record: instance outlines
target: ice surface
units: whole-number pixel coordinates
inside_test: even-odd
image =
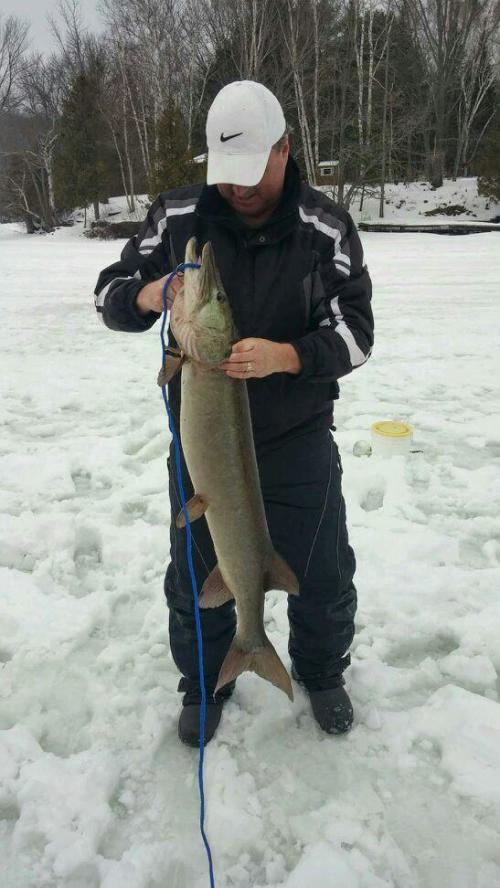
[[[500,709],[498,702],[500,663],[500,434],[498,305],[500,258],[497,233],[456,237],[369,233],[362,237],[374,286],[376,345],[370,363],[342,381],[336,409],[336,436],[342,455],[350,537],[357,555],[359,606],[352,667],[346,674],[356,713],[355,727],[347,738],[321,734],[300,688],[293,703],[251,674],[242,677],[206,756],[207,822],[219,888],[443,888],[493,888],[500,885]],[[29,238],[11,224],[0,226],[2,288],[0,446],[0,880],[3,888],[199,888],[208,885],[206,859],[198,830],[197,753],[179,745],[176,734],[178,676],[170,655],[162,579],[168,556],[167,425],[156,377],[160,361],[159,330],[135,336],[109,332],[94,315],[91,295],[99,270],[118,258],[122,243],[86,241],[78,227]],[[354,442],[368,437],[372,421],[396,418],[414,423],[414,454],[387,459],[352,455]],[[286,660],[286,598],[271,592],[267,612],[270,637]]]

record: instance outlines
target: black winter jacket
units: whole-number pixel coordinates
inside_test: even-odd
[[[365,362],[372,352],[374,324],[371,308],[371,284],[357,230],[349,213],[332,202],[325,194],[300,181],[297,164],[289,157],[281,203],[270,218],[259,229],[246,226],[219,193],[216,186],[197,185],[182,187],[161,193],[153,203],[137,235],[126,242],[119,261],[101,271],[95,290],[95,306],[107,327],[118,331],[137,332],[149,329],[160,316],[155,311],[141,316],[135,305],[138,292],[147,283],[168,273],[183,261],[188,239],[196,235],[199,247],[211,240],[223,283],[231,305],[240,338],[257,337],[294,344],[303,365],[299,374],[279,373],[247,382],[256,446],[266,444],[280,437],[332,425],[334,400],[340,395],[337,380]],[[180,403],[180,373],[169,384],[169,397],[178,427]]]

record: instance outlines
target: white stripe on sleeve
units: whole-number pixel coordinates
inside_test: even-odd
[[[313,214],[306,214],[302,206],[299,206],[299,215],[304,222],[312,224],[316,230],[321,232],[334,240],[335,247],[335,251],[333,259],[336,269],[346,277],[350,276],[351,263],[350,256],[341,252],[341,233],[339,229],[331,227],[319,219],[317,215]]]
[[[102,308],[104,304],[105,297],[107,294],[111,286],[118,281],[126,281],[131,279],[131,277],[115,277],[104,287],[99,292],[95,298],[95,306]],[[139,270],[137,270],[132,277],[141,280],[141,275]]]
[[[162,236],[163,231],[166,227],[167,223],[167,220],[165,216],[158,224],[157,233],[152,237],[144,240],[140,243],[139,248],[139,253],[149,253],[154,249],[156,245],[160,243]]]
[[[371,354],[371,349],[366,356],[358,345],[351,330],[346,323],[338,303],[338,295],[332,299],[330,304],[334,316],[335,330],[343,339],[348,349],[352,367],[358,366],[364,363]],[[330,322],[325,320],[319,326],[323,326]]]
[[[175,216],[194,212],[197,203],[193,203],[186,206],[174,207],[167,207],[165,216],[158,224],[157,232],[153,237],[143,240],[139,247],[139,252],[144,253],[150,253],[161,241],[163,232],[167,225],[169,218]]]

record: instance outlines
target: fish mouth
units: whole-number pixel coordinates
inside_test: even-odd
[[[223,289],[219,272],[216,265],[214,251],[211,242],[207,242],[202,249],[200,276],[200,286],[199,290],[201,298],[200,301],[203,304],[207,302],[215,285],[219,291]]]

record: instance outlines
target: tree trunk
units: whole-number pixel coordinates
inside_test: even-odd
[[[440,188],[443,184],[444,154],[435,147],[430,159],[431,168],[430,169],[430,180],[432,188]],[[436,138],[436,145],[438,144],[438,140]]]
[[[405,182],[409,182],[412,181],[412,135],[410,127],[407,134],[407,152],[406,167]]]
[[[316,172],[320,159],[319,156],[319,115],[318,102],[319,88],[318,84],[319,78],[319,36],[317,0],[312,0],[313,17],[314,27],[314,93],[313,102],[314,124],[314,148],[313,152],[314,158],[314,167]]]
[[[135,212],[135,203],[134,188],[133,173],[129,145],[126,105],[126,97],[124,92],[122,97],[123,111],[122,117],[123,121],[123,138],[125,158],[127,166],[129,182],[128,188],[126,189],[127,199],[127,204],[130,212]]]
[[[365,183],[362,184],[360,203],[359,206],[359,212],[361,213],[363,209],[364,196],[365,192]]]
[[[388,181],[392,183],[394,178],[393,173],[392,159],[393,147],[393,122],[392,105],[392,101],[389,101],[389,133],[388,156]],[[391,94],[392,92],[392,85],[391,87]]]
[[[126,179],[122,156],[118,143],[115,132],[111,123],[109,125],[111,130],[112,136],[119,162],[120,172],[123,187],[127,200],[127,205],[130,212],[132,210],[131,205],[129,197],[129,192],[128,185]]]
[[[365,21],[364,10],[359,11],[357,0],[353,3],[354,21],[354,46],[357,72],[358,84],[357,118],[358,130],[359,154],[359,177],[361,181],[363,177],[363,154],[364,148],[363,115],[364,83],[364,68],[363,64],[364,52]],[[361,30],[359,48],[358,45],[358,21],[361,16]]]
[[[140,150],[145,174],[149,176],[149,160],[147,140],[147,127],[144,125],[144,134],[141,130],[141,127],[131,90],[127,74],[123,66],[122,71],[124,85],[126,89],[133,117],[136,127]]]
[[[382,127],[382,154],[381,177],[381,192],[379,208],[379,214],[380,218],[384,218],[385,189],[386,167],[386,141],[387,119],[388,89],[389,56],[390,40],[390,35],[391,25],[389,25],[386,48],[385,68],[384,89],[383,114]]]
[[[297,41],[295,30],[294,12],[291,0],[288,0],[287,7],[288,11],[287,22],[288,27],[283,31],[289,55],[292,71],[295,96],[298,117],[302,140],[307,179],[310,185],[315,183],[314,151],[312,147],[309,127],[299,65]]]
[[[370,5],[369,24],[369,65],[367,91],[367,111],[366,134],[367,147],[369,147],[371,140],[372,118],[372,100],[374,73],[374,58],[373,35],[373,30],[374,6]]]
[[[44,178],[44,168],[36,161],[37,165],[35,169],[31,161],[26,158],[26,163],[33,187],[37,197],[37,201],[40,214],[41,227],[45,231],[53,231],[55,221],[51,212],[46,194]]]

